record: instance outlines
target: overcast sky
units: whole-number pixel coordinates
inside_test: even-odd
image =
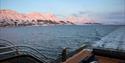
[[[41,12],[52,13],[60,17],[74,16],[78,17],[82,16],[90,18],[97,21],[98,22],[109,24],[111,23],[112,24],[125,24],[125,0],[0,0],[0,9],[8,9],[15,10],[19,12],[25,13],[32,12]]]

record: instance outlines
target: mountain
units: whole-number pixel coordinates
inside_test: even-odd
[[[94,21],[88,18],[82,17],[80,17],[70,16],[66,18],[66,20],[76,24],[82,24],[89,23],[93,23]]]
[[[34,12],[25,14],[17,12],[13,10],[0,10],[0,26],[20,26],[35,25],[69,25],[78,24],[91,23],[92,21],[86,18],[82,17],[76,17],[72,16],[65,19],[61,19],[55,15],[51,13],[44,13]]]

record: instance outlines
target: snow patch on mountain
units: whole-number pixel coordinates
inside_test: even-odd
[[[11,10],[0,10],[0,25],[14,25],[16,22],[16,24],[20,24],[22,25],[25,24],[25,25],[29,24],[27,25],[31,24],[29,25],[36,24],[34,25],[39,24],[79,24],[90,23],[94,22],[92,20],[87,18],[81,17],[74,17],[74,16],[66,18],[67,19],[62,19],[51,13],[44,13],[34,12],[25,14],[21,13]]]
[[[69,16],[69,17],[65,19],[68,21],[70,21],[77,24],[82,24],[89,23],[93,23],[95,22],[91,19],[83,17],[81,17]]]

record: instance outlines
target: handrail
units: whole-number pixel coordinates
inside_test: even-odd
[[[5,41],[7,42],[5,43],[4,41],[4,44],[9,45],[15,46],[15,44],[9,41],[4,39],[0,39],[0,40]],[[0,41],[0,43],[1,43],[1,42]]]
[[[35,51],[39,54],[41,54],[38,50],[28,46],[9,46],[7,47],[0,47],[0,49],[4,49],[13,48],[17,47],[18,51],[20,51],[20,49],[18,48],[23,47],[28,48]],[[43,55],[45,58],[47,57]]]
[[[20,55],[28,55],[32,56],[37,59],[45,63],[48,63],[47,59],[46,59],[39,57],[31,52],[27,51],[22,50],[24,51],[19,51],[20,53]]]
[[[10,53],[12,52],[13,49],[13,52],[16,52],[17,57],[18,55],[22,54],[23,52],[28,52],[27,54],[29,53],[33,53],[28,55],[33,55],[35,53],[37,54],[33,56],[38,57],[40,58],[40,56],[42,57],[41,59],[45,59],[44,61],[49,59],[49,60],[53,60],[54,61],[56,59],[48,58],[46,56],[40,53],[37,49],[34,49],[35,48],[29,47],[29,46],[18,46],[14,44],[13,42],[10,42],[11,41],[5,40],[5,39],[0,39],[0,44],[5,45],[5,47],[0,47],[0,51],[1,49],[9,49],[9,48],[12,49]],[[7,53],[9,54],[9,51],[4,52],[0,54],[6,54]],[[8,45],[7,47],[6,45]],[[27,49],[25,49],[26,47]],[[30,52],[28,52],[29,50]],[[5,41],[5,42],[2,42]],[[23,47],[25,47],[23,48]],[[21,51],[23,51],[21,52]],[[30,49],[30,50],[29,49]],[[38,58],[37,58],[38,59]]]
[[[81,51],[85,48],[89,47],[87,46],[89,45],[84,44],[82,45],[77,49],[71,52],[69,52],[67,53],[66,58],[67,59],[71,57],[75,54],[76,54]],[[62,56],[61,56],[54,61],[51,63],[60,63],[62,59]],[[62,51],[62,53],[63,53],[63,52]]]
[[[6,42],[2,43],[6,46],[7,45],[11,46],[15,46],[16,45],[14,43],[4,39],[0,39],[1,40]],[[18,51],[19,50],[15,47],[14,48],[17,52],[17,56],[19,54]],[[0,41],[0,43],[1,43],[1,42]]]
[[[34,49],[35,48],[29,47],[29,46],[8,46],[8,47],[1,47],[0,49],[8,49],[8,48],[15,48],[16,47],[18,49],[18,52],[20,56],[20,54],[23,54],[24,52],[27,52],[27,54],[29,54],[29,55],[33,55],[34,57],[37,57],[37,59],[40,59],[41,60],[41,59],[45,59],[45,60],[43,60],[44,62],[48,63],[45,60],[47,60],[47,59],[51,59],[51,58],[47,58],[46,56],[42,54],[37,49]],[[22,50],[21,47],[27,48],[31,50],[26,51],[27,49]],[[40,59],[40,55],[42,58]],[[14,51],[14,52],[17,52],[17,51]],[[36,53],[36,55],[33,54]],[[30,51],[29,53],[28,51]],[[4,52],[4,53],[6,53]],[[52,60],[53,60],[53,59]]]
[[[7,53],[18,52],[16,51],[7,51],[9,52],[4,52],[0,53],[0,55],[9,54]]]
[[[28,55],[32,56],[41,61],[45,63],[47,63],[47,61],[43,60],[44,59],[37,56],[31,52],[25,51],[18,51],[21,53],[19,55],[15,55],[7,57],[6,59],[12,57],[22,55]],[[10,52],[6,52],[0,53],[0,55],[2,55],[12,53],[16,53],[16,51],[8,51]],[[6,58],[1,58],[0,60],[4,60]]]

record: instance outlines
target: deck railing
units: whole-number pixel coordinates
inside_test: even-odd
[[[37,49],[34,49],[35,48],[29,47],[29,46],[17,46],[13,44],[12,42],[3,39],[0,39],[0,45],[6,45],[3,47],[4,46],[0,47],[0,60],[6,59],[6,58],[9,58],[14,56],[19,56],[19,55],[30,55],[36,58],[36,59],[39,59],[41,61],[45,63],[50,63],[52,59],[53,60],[54,59],[48,58],[37,50]],[[6,41],[6,42],[2,42],[2,41]],[[6,46],[7,45],[7,46]]]
[[[79,48],[72,52],[70,52],[62,51],[62,53],[60,53],[59,58],[58,58],[54,61],[50,63],[58,63],[65,62],[62,60],[65,60],[69,58],[78,53],[87,47],[86,43],[85,45],[84,43],[83,45],[79,47]],[[63,53],[66,53],[66,54],[65,58],[63,57]],[[67,50],[68,51],[68,47]],[[65,55],[65,54],[64,54],[64,55]]]

